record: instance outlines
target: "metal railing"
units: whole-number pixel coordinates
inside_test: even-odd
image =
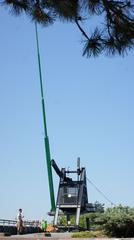
[[[10,220],[0,219],[0,226],[16,226],[17,222],[16,220]],[[23,221],[23,225],[26,227],[35,227],[39,226],[39,222],[37,221]]]

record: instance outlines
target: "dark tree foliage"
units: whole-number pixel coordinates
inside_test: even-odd
[[[97,200],[94,204],[95,208],[95,212],[99,213],[103,213],[104,211],[104,206],[106,205],[99,202]]]
[[[33,20],[44,26],[51,24],[58,19],[62,21],[66,21],[74,23],[82,33],[84,46],[83,49],[83,55],[88,57],[93,56],[97,56],[103,52],[109,55],[114,55],[116,54],[123,55],[134,47],[134,0],[3,0],[1,4],[9,7],[10,11],[17,15],[18,15],[24,12]],[[89,29],[90,31],[85,30],[84,27]],[[97,22],[96,26],[94,26],[94,22]]]
[[[109,236],[116,237],[120,237],[118,238],[124,237],[126,238],[131,237],[129,238],[134,237],[134,208],[126,206],[119,205],[112,208],[109,208],[107,209],[102,217],[101,222],[102,220],[102,226]]]

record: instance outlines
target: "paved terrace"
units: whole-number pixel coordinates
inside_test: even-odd
[[[46,237],[44,233],[40,233],[36,234],[32,234],[18,235],[14,235],[13,237],[13,235],[9,237],[0,236],[0,240],[60,240],[64,239],[63,240],[67,239],[70,240],[68,239],[77,240],[85,240],[90,239],[88,238],[71,238],[71,233],[53,233],[52,232],[51,237]],[[120,240],[118,239],[123,240],[134,240],[134,238],[90,238],[92,240]]]

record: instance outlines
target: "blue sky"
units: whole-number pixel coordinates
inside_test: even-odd
[[[50,141],[51,155],[56,161],[60,167],[66,167],[75,168],[77,156],[81,158],[81,165],[86,167],[88,178],[92,181],[116,204],[120,203],[124,205],[134,206],[134,199],[133,190],[134,176],[133,172],[134,166],[134,97],[133,64],[134,52],[130,52],[127,57],[107,57],[102,55],[98,58],[87,59],[82,57],[82,52],[81,35],[77,29],[73,24],[63,24],[58,22],[48,28],[39,27],[39,33],[44,89],[46,102],[46,106],[48,133]],[[0,166],[0,218],[13,219],[16,217],[17,211],[20,206],[24,211],[25,219],[40,219],[47,216],[50,206],[46,164],[44,155],[43,128],[40,93],[34,25],[24,16],[16,18],[10,15],[6,9],[1,8],[0,16],[1,20],[0,27],[0,74],[1,78],[0,83]],[[93,202],[97,200],[110,206],[102,196],[90,185],[88,185],[89,202]],[[58,178],[54,172],[54,178],[55,194],[57,194]]]

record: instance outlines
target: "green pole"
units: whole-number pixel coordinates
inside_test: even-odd
[[[47,132],[46,115],[45,110],[45,106],[43,90],[43,86],[42,75],[41,67],[40,54],[39,45],[38,34],[37,25],[35,22],[36,39],[37,48],[38,62],[39,71],[40,85],[41,94],[42,108],[43,117],[44,129],[45,135],[44,139],[45,149],[46,157],[47,167],[48,175],[49,189],[50,193],[51,207],[51,211],[55,211],[55,200],[54,193],[53,180],[52,173],[51,160],[50,151],[49,140]]]

